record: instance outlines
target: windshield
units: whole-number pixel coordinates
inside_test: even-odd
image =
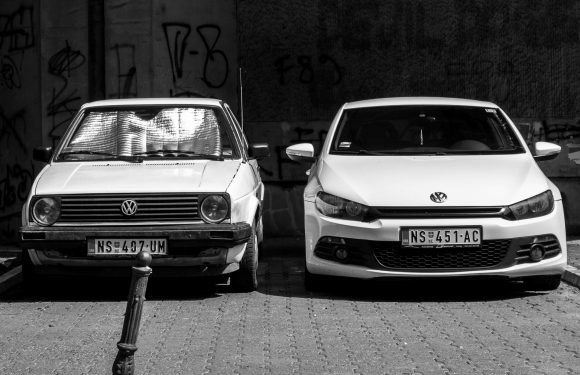
[[[331,145],[331,154],[386,155],[401,154],[433,154],[437,155],[452,154],[489,154],[520,153],[524,151],[513,130],[501,112],[496,108],[456,106],[414,106],[392,106],[349,109],[344,111]]]
[[[231,140],[229,125],[221,109],[214,107],[174,107],[141,106],[135,107],[95,108],[87,111],[67,143],[55,159],[61,161],[96,160],[114,160],[141,161],[148,158],[164,158],[209,159],[220,160],[224,158],[238,158],[238,153]]]

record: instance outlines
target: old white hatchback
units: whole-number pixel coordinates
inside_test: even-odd
[[[82,107],[56,148],[38,148],[34,150],[34,158],[48,163],[36,179],[22,211],[21,245],[24,249],[23,264],[25,282],[33,283],[38,274],[71,272],[86,273],[97,271],[102,275],[126,274],[136,254],[141,251],[149,251],[153,256],[152,266],[155,275],[182,276],[231,274],[230,282],[237,290],[249,291],[257,288],[258,246],[262,241],[262,203],[264,188],[258,170],[257,159],[269,155],[267,144],[249,145],[231,109],[222,101],[215,99],[172,98],[111,100],[88,103]]]
[[[560,192],[543,174],[535,160],[556,157],[560,150],[558,145],[537,141],[533,154],[508,116],[496,104],[470,100],[416,97],[369,100],[344,104],[335,117],[320,155],[315,158],[313,145],[299,144],[287,147],[287,154],[292,160],[313,162],[304,194],[306,258],[306,287],[313,287],[323,275],[347,276],[358,278],[399,277],[496,277],[522,280],[530,289],[549,290],[558,288],[567,260],[564,214]]]

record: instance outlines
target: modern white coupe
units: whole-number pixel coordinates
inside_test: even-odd
[[[73,120],[56,149],[39,147],[34,150],[34,159],[48,163],[37,177],[22,211],[21,245],[23,249],[23,270],[25,282],[32,285],[40,274],[74,272],[84,274],[95,271],[102,275],[127,274],[137,252],[147,251],[152,254],[154,275],[183,276],[208,275],[231,275],[231,285],[240,291],[251,291],[257,288],[258,246],[262,241],[262,203],[264,188],[258,170],[257,159],[270,155],[266,144],[249,145],[234,115],[226,103],[216,99],[171,98],[167,99],[127,99],[99,101],[84,105]]]
[[[460,99],[411,97],[368,100],[344,104],[330,126],[326,140],[318,156],[311,144],[296,144],[287,148],[287,155],[293,160],[313,163],[304,195],[305,223],[305,280],[307,288],[315,286],[325,276],[344,276],[357,278],[404,277],[444,278],[455,277],[489,277],[522,280],[528,289],[551,290],[558,287],[567,261],[566,237],[562,200],[559,190],[542,172],[535,161],[556,157],[561,149],[558,145],[538,141],[531,152],[520,133],[505,113],[494,103]]]

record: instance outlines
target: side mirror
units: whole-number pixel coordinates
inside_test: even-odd
[[[251,144],[248,151],[250,157],[253,158],[257,159],[261,159],[269,157],[270,155],[269,145],[266,143],[254,143],[256,144]]]
[[[48,147],[38,146],[33,149],[33,160],[48,163],[52,157],[53,151],[52,147]]]
[[[532,126],[530,123],[517,123],[516,126],[518,130],[524,139],[526,143],[530,144],[530,138]]]
[[[556,158],[559,154],[561,150],[560,146],[552,143],[546,142],[535,142],[535,148],[534,159],[538,161],[542,161],[549,160]]]
[[[314,148],[312,144],[308,143],[300,143],[302,144],[297,144],[290,146],[286,148],[286,153],[291,160],[299,162],[309,162],[311,163],[315,161]]]

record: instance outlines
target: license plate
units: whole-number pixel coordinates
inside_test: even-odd
[[[481,228],[464,228],[458,227],[456,228],[408,228],[402,230],[401,243],[403,247],[475,247],[481,245]]]
[[[166,239],[160,238],[97,238],[88,241],[88,255],[93,256],[114,256],[135,255],[142,251],[147,251],[152,255],[163,255],[167,254],[167,243]]]

